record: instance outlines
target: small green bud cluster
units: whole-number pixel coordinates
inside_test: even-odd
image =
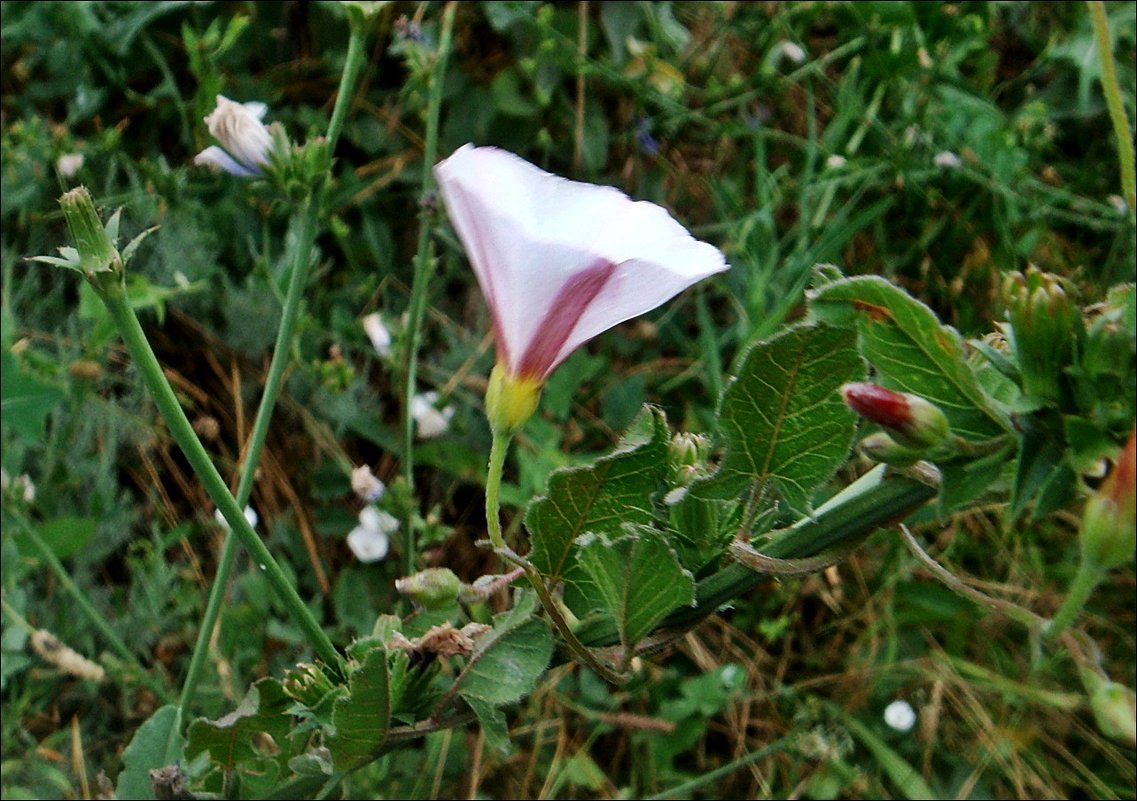
[[[299,663],[288,672],[282,683],[282,688],[286,695],[309,708],[314,708],[330,693],[335,691],[336,686],[318,665],[309,663]]]
[[[673,436],[669,446],[669,460],[673,477],[673,483],[678,486],[686,486],[696,479],[708,474],[707,460],[710,454],[710,440],[705,436],[700,434],[678,433]]]
[[[1043,272],[1031,266],[1023,273],[1014,271],[1005,278],[1003,288],[1009,324],[1007,336],[1013,345],[1022,379],[1022,389],[1028,396],[1056,403],[1061,399],[1062,376],[1074,357],[1076,341],[1082,330],[1081,314],[1058,276]]]

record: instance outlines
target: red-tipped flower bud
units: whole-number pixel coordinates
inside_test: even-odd
[[[845,384],[840,388],[846,404],[857,413],[886,429],[898,445],[920,451],[936,446],[943,442],[949,431],[949,424],[942,411],[932,403],[918,396],[894,391],[874,384],[853,382]]]

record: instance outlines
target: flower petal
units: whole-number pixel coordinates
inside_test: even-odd
[[[360,526],[353,529],[347,536],[347,543],[352,552],[360,562],[369,563],[381,560],[386,556],[389,550],[389,536],[382,531],[364,526]]]
[[[268,129],[259,118],[265,114],[264,104],[255,102],[244,104],[232,101],[218,94],[216,108],[205,120],[210,132],[228,153],[246,168],[252,169],[267,163],[272,146],[272,137]]]
[[[500,360],[515,374],[540,368],[542,379],[578,346],[614,325],[654,308],[705,276],[728,269],[719,250],[695,239],[659,205],[632,200],[615,188],[576,182],[550,174],[512,154],[496,148],[464,146],[434,169],[452,222],[465,247],[492,312]],[[567,298],[584,289],[589,297],[564,309]],[[582,272],[596,276],[605,272],[604,281],[578,279]]]
[[[211,167],[239,177],[250,177],[259,175],[261,171],[243,166],[218,146],[210,146],[196,155],[193,160],[194,165]]]

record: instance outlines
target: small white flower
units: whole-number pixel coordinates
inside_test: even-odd
[[[1128,211],[1128,206],[1124,198],[1116,194],[1112,194],[1107,197],[1107,200],[1119,215],[1125,215]]]
[[[912,729],[916,722],[917,717],[913,707],[905,700],[895,700],[886,707],[883,717],[887,725],[898,732],[906,733]]]
[[[384,323],[380,314],[372,313],[363,318],[362,325],[375,350],[380,357],[387,358],[391,353],[392,335]]]
[[[365,563],[369,563],[381,560],[386,556],[389,550],[389,535],[399,528],[399,521],[388,513],[368,505],[359,514],[360,525],[353,529],[347,536],[347,544],[358,560]]]
[[[69,153],[60,156],[56,162],[56,167],[60,175],[64,178],[72,178],[83,166],[85,159],[83,155],[78,153]]]
[[[194,158],[194,164],[212,166],[234,175],[245,177],[261,175],[263,166],[267,164],[272,147],[272,135],[262,121],[268,106],[259,102],[238,103],[218,94],[216,109],[208,116],[204,118],[210,133],[222,146],[209,146]]]
[[[803,48],[799,45],[793,42],[787,40],[783,40],[774,45],[771,52],[772,60],[776,61],[780,59],[784,59],[796,64],[802,64],[806,59],[807,55]]]
[[[962,161],[958,155],[951,151],[941,151],[934,156],[933,161],[934,166],[941,169],[959,169],[962,165]]]
[[[351,476],[352,489],[361,499],[369,503],[373,503],[381,497],[385,491],[385,486],[382,481],[375,477],[369,466],[365,465],[353,469]]]
[[[411,405],[411,413],[416,423],[417,436],[422,439],[428,439],[438,437],[447,431],[455,409],[451,406],[447,406],[440,410],[435,406],[440,396],[434,390],[414,396]]]
[[[842,167],[846,164],[846,158],[838,154],[833,154],[826,159],[826,166],[831,169],[838,169]]]
[[[255,511],[251,506],[247,506],[244,511],[244,517],[252,528],[256,527],[259,521],[259,517]],[[220,511],[216,509],[214,516],[217,523],[227,530],[229,527],[228,523]]]

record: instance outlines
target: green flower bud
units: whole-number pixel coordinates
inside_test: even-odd
[[[317,706],[322,699],[335,690],[335,686],[318,665],[307,663],[301,663],[289,670],[282,683],[282,688],[286,695],[310,708]]]
[[[1137,696],[1133,690],[1100,674],[1098,670],[1084,666],[1078,671],[1088,695],[1090,705],[1097,727],[1102,734],[1131,748],[1137,747]]]
[[[1125,564],[1132,556],[1137,543],[1137,525],[1135,479],[1137,472],[1137,429],[1135,429],[1121,453],[1113,470],[1086,504],[1081,524],[1081,543],[1083,558],[1086,562],[1102,570],[1108,570]]]
[[[898,392],[868,383],[851,382],[845,384],[840,388],[846,404],[854,411],[886,429],[896,444],[919,452],[939,445],[946,439],[950,428],[947,418],[936,405],[916,395]]]
[[[1081,314],[1062,285],[1059,277],[1038,270],[1031,265],[1025,273],[1013,272],[1004,279],[1003,291],[1024,392],[1032,397],[1058,402],[1061,394],[1061,379],[1063,372],[1072,362],[1075,342],[1082,329]]]
[[[455,602],[462,587],[462,583],[456,574],[447,568],[430,568],[400,579],[395,582],[396,590],[428,608],[440,607]]]
[[[905,447],[899,444],[888,434],[884,432],[876,432],[862,439],[858,446],[863,455],[868,459],[897,467],[907,467],[922,459],[922,451]]]
[[[708,438],[700,434],[678,433],[673,436],[669,446],[669,461],[672,469],[674,482],[680,486],[684,486],[697,477],[707,474],[706,466],[710,451],[710,442]]]
[[[122,259],[114,244],[113,239],[102,224],[89,191],[81,185],[65,193],[59,200],[78,255],[79,268],[90,279],[100,272],[121,272],[123,267]]]

